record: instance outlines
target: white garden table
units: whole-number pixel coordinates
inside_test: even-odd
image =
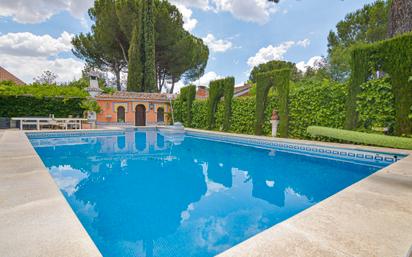
[[[41,130],[42,125],[43,126],[58,126],[62,128],[67,130],[70,127],[76,129],[81,129],[82,127],[82,121],[86,121],[88,119],[76,118],[59,118],[37,117],[13,117],[12,120],[16,121],[20,121],[20,130],[23,130],[25,124],[26,125],[36,125],[37,130]]]

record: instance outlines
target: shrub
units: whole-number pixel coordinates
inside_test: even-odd
[[[390,79],[387,77],[382,79],[371,80],[361,85],[361,91],[358,95],[357,107],[357,111],[359,115],[359,128],[367,130],[372,130],[375,128],[388,128],[391,133],[394,127],[395,119],[394,95],[393,94]]]
[[[192,118],[192,111],[193,101],[195,100],[196,94],[196,86],[194,85],[188,85],[190,86],[183,87],[181,90],[180,96],[180,100],[185,106],[185,114],[186,112],[185,120],[187,125],[190,126],[191,126]]]
[[[349,96],[347,100],[347,111],[345,128],[350,129],[354,129],[358,127],[358,115],[356,105],[357,97],[361,90],[361,85],[366,82],[375,71],[383,71],[387,73],[391,76],[392,85],[392,89],[395,101],[395,124],[394,129],[396,135],[408,134],[412,133],[412,121],[409,117],[410,111],[412,104],[412,81],[409,79],[412,74],[412,54],[412,33],[406,33],[390,39],[367,45],[360,45],[355,47],[352,52],[352,61],[351,65],[352,73],[351,82],[349,85]]]
[[[74,98],[52,97],[44,97],[22,96],[14,96],[0,95],[0,117],[24,117],[31,116],[44,117],[50,114],[54,114],[56,118],[61,117],[67,117],[70,115],[82,117],[83,115],[84,109],[80,106],[84,98]]]
[[[257,85],[256,90],[256,119],[255,132],[258,136],[263,134],[263,125],[265,121],[265,117],[264,113],[267,108],[268,104],[268,98],[269,90],[273,87],[275,87],[278,94],[279,110],[280,123],[279,128],[279,135],[282,137],[288,137],[289,113],[289,86],[291,74],[291,69],[278,69],[267,72],[259,73],[256,76]]]
[[[346,130],[323,127],[312,126],[307,129],[309,134],[316,137],[326,137],[360,144],[371,145],[387,147],[395,148],[412,150],[412,139],[408,138],[389,136],[359,132]]]
[[[88,96],[88,93],[84,90],[74,86],[62,86],[43,84],[38,84],[34,85],[26,86],[6,85],[1,83],[0,86],[0,95],[5,96],[19,96],[23,95],[41,98],[42,97],[65,97],[63,98],[78,97],[83,98]]]
[[[83,90],[76,87],[65,86],[47,85],[21,86],[7,85],[0,83],[0,117],[39,116],[48,116],[49,114],[53,114],[57,117],[66,117],[70,115],[77,116],[82,116],[84,111],[81,105],[88,95],[88,93]]]
[[[338,128],[343,128],[345,116],[346,85],[341,83],[338,83],[325,79],[320,80],[316,79],[306,79],[297,83],[291,87],[289,110],[289,116],[290,120],[289,131],[290,136],[294,138],[310,138],[310,136],[305,129],[310,126],[322,126]]]
[[[230,127],[230,122],[232,110],[232,101],[234,93],[234,89],[235,81],[233,77],[226,77],[228,78],[212,81],[210,84],[209,96],[208,101],[208,128],[211,129],[215,128],[216,126],[215,114],[217,110],[217,107],[222,97],[224,97],[224,106],[225,104],[224,110],[223,125],[223,130],[229,131]]]

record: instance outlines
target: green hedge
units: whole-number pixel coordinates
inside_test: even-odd
[[[44,97],[22,96],[10,96],[0,95],[0,117],[16,117],[39,116],[47,116],[50,114],[54,114],[56,118],[61,117],[67,117],[70,115],[82,117],[83,115],[83,108],[81,108],[81,104],[85,98],[73,98],[51,97]]]
[[[357,97],[357,102],[358,124],[359,130],[371,131],[374,130],[381,130],[384,128],[388,128],[388,133],[393,133],[395,121],[395,105],[394,96],[392,90],[392,86],[390,82],[390,77],[379,79],[371,80],[366,83],[362,84],[360,88],[361,90]]]
[[[49,85],[18,86],[4,83],[0,85],[0,117],[9,117],[36,116],[48,116],[49,114],[53,114],[57,117],[67,117],[68,115],[79,116],[83,116],[84,108],[84,101],[89,94],[83,90],[76,87]]]
[[[389,136],[359,132],[347,130],[336,129],[324,127],[311,126],[307,129],[309,133],[313,136],[318,137],[326,137],[345,141],[349,142],[362,144],[395,148],[412,150],[412,139],[408,138]]]
[[[75,97],[84,98],[88,96],[88,93],[84,90],[80,88],[73,86],[68,86],[46,85],[29,85],[25,86],[9,85],[5,83],[4,84],[0,83],[0,95],[5,96],[12,96],[29,95],[35,97],[53,97],[57,96],[62,97]]]
[[[309,139],[310,137],[306,130],[308,126],[324,126],[338,128],[343,128],[345,117],[345,103],[347,95],[346,86],[345,84],[333,82],[326,79],[321,80],[313,79],[309,79],[291,86],[289,110],[289,117],[290,121],[289,128],[289,133],[291,137],[296,138]]]
[[[412,121],[409,117],[412,104],[412,81],[410,78],[412,75],[412,33],[404,33],[406,34],[386,40],[371,44],[358,46],[353,49],[352,54],[352,67],[351,82],[349,85],[349,96],[347,102],[347,111],[345,127],[348,129],[356,129],[358,126],[358,114],[356,106],[356,102],[358,95],[361,91],[361,85],[366,82],[375,71],[383,71],[387,73],[391,76],[392,85],[392,89],[395,101],[395,123],[394,130],[396,135],[412,134]]]
[[[296,84],[292,84],[289,99],[289,136],[295,138],[300,138],[309,139],[310,135],[306,132],[306,128],[312,125],[329,126],[338,128],[342,128],[344,123],[346,88],[344,84],[334,83],[327,80],[305,80]],[[234,98],[232,102],[232,112],[230,132],[246,134],[255,134],[256,100],[254,96],[246,97]],[[207,119],[208,103],[206,100],[194,100],[192,108],[193,116],[191,128],[208,129]],[[266,108],[264,114],[263,135],[271,135],[271,128],[270,120],[272,109],[279,109],[279,102],[277,94],[268,95]],[[215,116],[215,130],[222,130],[223,126],[224,112],[224,102],[220,101],[217,106],[217,110]],[[179,101],[175,101],[174,106],[175,116],[176,120],[183,122],[185,126],[188,126],[187,122],[182,118],[182,112],[184,118],[186,110]]]
[[[211,82],[210,85],[208,103],[208,128],[210,129],[215,128],[215,124],[216,120],[215,114],[217,110],[217,106],[222,97],[224,97],[224,103],[225,107],[224,109],[224,113],[222,128],[225,131],[229,131],[230,127],[230,122],[232,110],[232,101],[234,93],[234,88],[235,82],[234,77],[227,77],[227,78],[216,80]]]
[[[184,86],[181,90],[180,97],[183,105],[185,102],[186,114],[186,121],[189,127],[190,125],[191,127],[192,117],[192,106],[196,96],[196,86],[194,85],[189,85],[185,87]]]
[[[274,87],[276,90],[278,96],[277,102],[279,102],[279,118],[280,116],[279,135],[282,137],[288,137],[289,115],[289,88],[291,69],[281,69],[277,70],[273,70],[268,72],[258,73],[256,76],[256,92],[256,117],[255,132],[258,136],[263,134],[263,124],[265,120],[265,116],[264,113],[268,105],[268,98],[269,90]]]
[[[347,89],[346,84],[339,83],[323,79],[311,79],[304,80],[290,84],[289,105],[289,137],[303,139],[311,139],[311,135],[307,133],[308,126],[319,126],[337,128],[343,128],[345,121],[345,104],[347,96]],[[371,132],[375,127],[393,127],[394,119],[394,108],[393,96],[391,92],[390,78],[373,80],[361,85],[361,92],[358,96],[357,100],[358,104],[359,118],[362,126],[358,130]],[[248,134],[254,134],[255,125],[256,101],[254,96],[248,97],[234,98],[232,102],[232,112],[230,132]],[[207,122],[207,101],[194,100],[192,109],[193,113],[192,126],[188,126],[184,121],[185,126],[202,129],[208,129]],[[263,135],[271,135],[271,130],[270,118],[272,109],[279,109],[279,101],[277,93],[275,91],[273,94],[269,94],[264,116]],[[217,105],[215,130],[222,130],[223,125],[224,109],[223,100]],[[180,102],[176,100],[174,104],[175,110],[175,118],[183,109],[178,107]]]

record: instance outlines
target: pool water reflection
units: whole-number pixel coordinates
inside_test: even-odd
[[[317,158],[271,150],[221,143],[192,137],[178,138],[165,137],[154,131],[141,132],[129,131],[121,135],[75,138],[66,138],[60,143],[59,139],[31,139],[37,151],[80,220],[104,256],[213,256],[311,206],[376,171],[375,167]]]

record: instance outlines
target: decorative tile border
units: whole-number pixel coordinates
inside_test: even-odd
[[[385,153],[375,152],[364,150],[364,151],[349,149],[331,147],[305,144],[300,144],[270,140],[243,137],[239,136],[221,135],[213,133],[186,131],[186,135],[210,140],[254,146],[273,148],[285,151],[296,152],[313,155],[326,157],[330,157],[345,160],[360,161],[369,163],[385,165],[393,163],[407,156],[402,154]]]
[[[99,136],[107,136],[122,135],[124,134],[124,130],[92,130],[88,131],[67,131],[45,132],[26,132],[27,137],[30,139],[53,138],[54,137],[78,137]]]

